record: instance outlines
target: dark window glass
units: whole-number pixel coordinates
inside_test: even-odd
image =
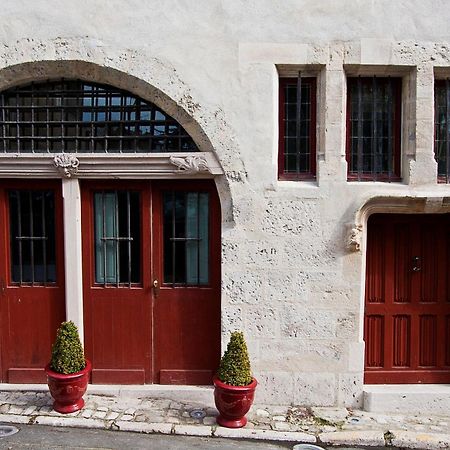
[[[207,285],[209,281],[209,193],[199,192],[166,191],[163,194],[163,229],[164,251],[164,283],[188,285]]]
[[[349,180],[368,181],[388,181],[400,179],[400,134],[401,94],[401,78],[380,78],[376,77],[368,78],[348,78],[348,111],[347,124],[349,128],[347,138],[347,150],[348,176]]]
[[[315,178],[316,158],[315,144],[316,140],[316,82],[314,78],[304,78],[300,77],[296,79],[280,79],[280,118],[279,131],[280,135],[279,150],[279,178],[291,180],[304,179],[311,179]]]
[[[141,259],[140,248],[140,201],[138,192],[122,190],[96,192],[94,196],[95,240],[95,282],[107,285],[116,285],[136,283],[140,283],[140,263]]]
[[[11,279],[13,283],[26,284],[43,284],[56,282],[55,220],[55,212],[54,193],[49,191],[12,190],[8,192],[10,216]]]
[[[153,104],[135,96],[130,93],[113,87],[80,81],[61,80],[56,82],[36,83],[7,90],[0,94],[0,151],[5,153],[14,152],[25,153],[62,152],[129,153],[198,151],[196,145],[180,124]]]
[[[438,182],[450,183],[450,141],[449,137],[450,127],[450,80],[440,80],[436,82],[435,91],[435,139],[434,148],[435,156],[438,166]]]

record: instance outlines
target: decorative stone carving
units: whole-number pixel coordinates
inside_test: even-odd
[[[362,232],[363,228],[362,225],[357,225],[350,229],[350,230],[348,234],[347,244],[347,248],[351,251],[360,251],[361,245]]]
[[[174,165],[178,167],[178,171],[182,171],[186,173],[211,172],[207,161],[205,157],[200,155],[191,155],[187,156],[180,157],[170,156],[170,162]]]
[[[55,166],[68,178],[72,177],[74,175],[78,172],[79,162],[78,158],[71,154],[67,153],[56,154],[53,160]]]

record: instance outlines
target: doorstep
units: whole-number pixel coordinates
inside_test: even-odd
[[[450,384],[398,384],[394,385],[364,385],[363,389],[364,397],[364,410],[369,412],[408,414],[429,414],[445,416],[449,414],[450,408]]]

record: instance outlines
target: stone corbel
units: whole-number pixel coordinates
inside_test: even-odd
[[[67,153],[62,153],[54,156],[53,162],[55,167],[63,173],[65,177],[70,178],[78,172],[78,168],[80,163],[77,157],[71,154]]]
[[[363,229],[362,225],[357,225],[353,224],[348,226],[347,240],[346,245],[349,251],[355,252],[360,251],[361,247],[362,233]]]
[[[170,159],[170,163],[178,167],[178,170],[187,174],[192,174],[200,172],[211,172],[210,168],[209,168],[207,159],[203,156],[199,155],[190,155],[181,157],[171,156]]]

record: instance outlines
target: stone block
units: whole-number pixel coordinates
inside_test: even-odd
[[[294,384],[294,404],[298,405],[333,406],[336,404],[336,376],[332,373],[300,373],[295,375],[293,380]]]
[[[355,373],[340,373],[338,377],[338,404],[342,406],[353,408],[362,408],[363,404],[363,371]]]
[[[253,304],[258,303],[262,295],[263,277],[263,272],[252,270],[249,269],[238,272],[228,272],[224,274],[222,283],[224,296],[225,294],[229,303],[240,303]]]
[[[254,307],[248,307],[246,312],[245,329],[248,335],[254,338],[257,337],[266,337],[273,338],[279,336],[279,317],[278,312],[273,308],[260,306]]]
[[[256,390],[255,397],[255,405],[266,405],[289,404],[293,401],[293,394],[294,390],[293,381],[293,376],[291,373],[283,372],[258,372],[254,371],[255,377],[257,378],[259,385]]]

